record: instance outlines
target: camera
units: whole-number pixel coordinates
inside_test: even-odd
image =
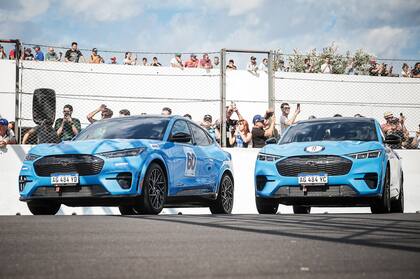
[[[266,113],[264,118],[267,120],[271,118],[274,114],[274,112],[268,112]]]

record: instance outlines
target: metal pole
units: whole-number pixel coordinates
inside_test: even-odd
[[[220,114],[221,118],[220,123],[220,143],[222,147],[226,147],[226,107],[225,109],[226,103],[226,49],[221,49],[220,54]]]
[[[274,58],[273,51],[270,51],[268,55],[268,100],[269,108],[274,110],[275,112],[275,100],[274,81],[273,60]]]
[[[16,74],[15,81],[15,130],[14,130],[18,145],[19,144],[21,143],[20,128],[19,130],[20,125],[19,120],[20,122],[19,109],[19,104],[20,106],[19,98],[20,88],[19,83],[20,79],[19,75],[19,71],[20,51],[21,53],[20,46],[20,42],[19,40],[15,40],[15,76]]]

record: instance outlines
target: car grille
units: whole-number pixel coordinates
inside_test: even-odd
[[[352,161],[343,157],[335,156],[315,155],[310,156],[301,156],[291,157],[278,162],[276,165],[278,171],[280,175],[284,176],[295,177],[302,173],[324,173],[331,176],[346,175],[350,170],[352,166]]]
[[[56,192],[55,187],[47,186],[39,186],[36,190],[32,195],[32,197],[86,197],[106,195],[110,194],[102,186],[98,185],[84,185],[82,186],[64,186],[59,188],[61,188],[59,192]]]
[[[357,196],[357,192],[349,185],[329,185],[327,186],[308,186],[306,192],[302,191],[302,188],[298,186],[284,186],[280,187],[278,191],[275,194],[276,197],[352,197]]]
[[[102,169],[104,162],[101,158],[95,156],[89,155],[83,155],[76,154],[72,155],[61,155],[47,156],[37,160],[34,164],[35,171],[38,176],[49,176],[54,173],[77,173],[82,176],[99,174]]]

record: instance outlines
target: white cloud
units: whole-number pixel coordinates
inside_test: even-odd
[[[47,11],[50,6],[50,0],[18,0],[10,10],[5,9],[0,7],[0,22],[25,22],[37,17],[43,14]]]
[[[143,11],[143,4],[141,1],[131,0],[109,0],[105,1],[99,0],[87,0],[79,1],[75,2],[74,0],[66,0],[61,2],[61,6],[63,13],[68,14],[66,15],[77,17],[81,16],[84,20],[103,21],[119,21],[134,17],[140,15]]]
[[[259,7],[263,4],[264,0],[209,0],[205,2],[207,3],[207,5],[212,8],[224,9],[228,10],[228,15],[231,16],[237,16],[245,14],[250,11],[252,11]]]

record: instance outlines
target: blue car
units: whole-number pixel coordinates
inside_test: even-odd
[[[397,135],[390,135],[384,139],[379,123],[375,120],[368,118],[353,118],[335,117],[302,121],[288,128],[277,145],[275,140],[267,140],[268,145],[261,149],[257,157],[255,169],[255,184],[256,204],[259,214],[276,214],[279,204],[292,205],[295,213],[305,214],[310,213],[311,207],[336,206],[370,206],[372,213],[404,212],[403,175],[399,156],[391,147],[400,144],[401,140]]]
[[[41,144],[34,147],[27,154],[20,172],[19,181],[20,200],[26,202],[32,214],[56,214],[62,204],[69,206],[118,206],[121,214],[159,214],[164,207],[209,207],[212,213],[227,214],[232,212],[234,183],[231,159],[231,155],[220,148],[207,131],[188,119],[178,116],[131,116],[102,120],[91,124],[71,141],[54,144]]]

